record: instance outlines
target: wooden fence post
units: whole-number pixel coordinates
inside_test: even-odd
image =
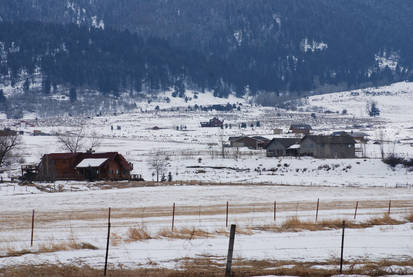
[[[356,203],[354,215],[354,221],[356,219],[358,207],[359,201],[356,201]]]
[[[34,225],[35,215],[35,211],[33,208],[32,215],[31,230],[31,247],[33,246],[34,230]]]
[[[274,213],[273,218],[274,216],[274,222],[276,222],[276,212],[277,206],[276,205],[276,201],[274,201]]]
[[[316,213],[315,220],[316,224],[318,219],[319,205],[319,197],[317,200]]]
[[[106,250],[105,261],[104,272],[104,276],[106,276],[107,272],[107,267],[108,255],[109,249],[110,235],[111,221],[110,223],[111,213],[111,209],[109,206],[108,217],[108,226],[107,241]]]
[[[172,224],[171,229],[173,233],[174,230],[174,225],[175,211],[175,202],[173,203],[172,218]]]
[[[236,225],[234,224],[231,225],[230,234],[229,245],[227,259],[226,269],[225,273],[225,277],[230,277],[231,273],[232,259],[233,256],[234,242],[235,235]]]
[[[343,221],[342,226],[342,235],[341,250],[340,267],[340,274],[342,274],[343,259],[344,245],[344,241],[345,225],[345,221]]]
[[[391,209],[391,200],[389,200],[388,209],[388,214],[390,217]]]
[[[227,200],[226,205],[226,227],[228,227],[228,219],[229,207],[229,203]]]

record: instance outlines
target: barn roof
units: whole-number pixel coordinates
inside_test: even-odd
[[[313,141],[318,144],[355,144],[355,143],[354,139],[350,136],[346,135],[342,136],[332,136],[314,135],[307,135],[301,140],[303,141],[307,139],[311,139]]]
[[[238,136],[236,137],[229,137],[229,141],[236,141],[242,139],[250,139],[261,142],[266,142],[270,141],[269,139],[261,136]]]
[[[270,139],[260,136],[254,136],[251,138],[258,140],[263,141],[261,142],[266,142],[270,141]]]
[[[351,136],[355,138],[365,137],[370,136],[366,133],[362,132],[356,132],[350,131],[352,132],[341,131],[337,131],[332,133],[333,136],[344,136],[346,135]]]
[[[46,154],[43,156],[52,159],[71,159],[76,157],[78,153],[52,153],[48,154]]]
[[[275,138],[271,140],[271,142],[267,145],[269,145],[274,142],[276,142],[280,143],[283,147],[287,148],[291,146],[292,145],[297,144],[299,143],[301,139],[299,138]]]

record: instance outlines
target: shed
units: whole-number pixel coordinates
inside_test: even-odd
[[[265,148],[270,141],[270,140],[264,137],[260,136],[255,136],[251,137],[247,136],[241,136],[237,137],[230,137],[229,139],[231,148],[232,147],[247,147],[251,149],[261,149]]]
[[[300,140],[299,138],[275,138],[270,141],[266,147],[266,156],[269,157],[274,157],[285,156],[290,154],[293,152],[289,151],[287,152],[288,149],[293,145],[299,144]]]
[[[341,136],[332,136],[312,135],[308,135],[303,138],[301,142],[300,155],[305,155],[312,156],[318,158],[355,158],[355,141],[352,137],[347,135]]]

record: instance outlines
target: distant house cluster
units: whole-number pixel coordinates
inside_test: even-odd
[[[298,124],[291,124],[289,131],[290,134],[295,134],[295,137],[278,137],[271,140],[261,136],[245,136],[229,137],[229,147],[246,147],[250,149],[266,149],[266,157],[299,156],[311,156],[317,158],[356,158],[356,143],[366,143],[367,134],[360,132],[350,132],[348,133],[343,131],[335,132],[330,135],[311,135],[312,128],[309,124]],[[274,134],[281,134],[283,129],[274,129]]]
[[[310,125],[306,124],[301,124],[301,123],[299,124],[291,124],[290,129],[289,129],[291,133],[298,134],[302,134],[307,135],[311,132],[312,128]]]
[[[225,123],[224,125],[224,120],[221,120],[216,117],[215,117],[206,122],[200,122],[201,127],[218,127],[224,129],[224,128],[227,129],[228,128],[232,130],[233,124],[229,124]],[[237,128],[244,129],[248,127],[254,128],[255,127],[259,127],[261,126],[261,122],[259,121],[256,121],[252,122],[243,122],[239,123]],[[237,126],[237,125],[234,125],[235,126]]]
[[[201,122],[201,127],[218,127],[222,128],[224,123],[224,121],[222,120],[220,120],[216,117],[215,117],[211,119],[207,122]]]

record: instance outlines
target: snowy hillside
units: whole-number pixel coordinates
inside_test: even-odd
[[[312,96],[304,100],[303,109],[311,111],[316,111],[324,113],[342,113],[346,111],[348,115],[354,118],[369,118],[368,111],[368,106],[372,103],[376,103],[381,115],[371,118],[372,122],[368,127],[364,126],[364,130],[373,137],[377,139],[382,131],[384,134],[384,139],[390,141],[403,141],[407,143],[413,140],[413,82],[399,82],[391,85],[377,88],[370,88],[340,92],[322,95]]]
[[[344,110],[353,115],[359,117],[364,117],[368,116],[366,106],[373,101],[377,102],[378,107],[380,110],[380,118],[386,119],[395,123],[411,122],[413,118],[413,82],[399,82],[391,85],[377,88],[370,88],[320,95],[309,97],[307,103],[309,107],[314,108],[320,107],[324,111],[341,112]]]

